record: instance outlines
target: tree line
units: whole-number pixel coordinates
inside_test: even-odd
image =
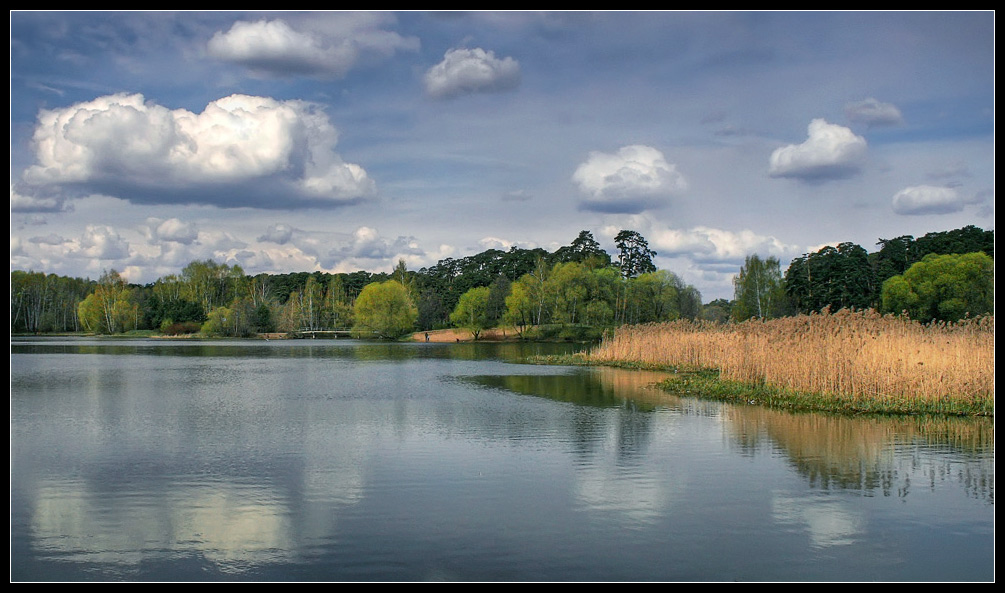
[[[105,272],[97,281],[27,271],[11,271],[11,333],[79,332],[118,333],[134,330],[151,330],[166,334],[201,333],[210,335],[243,336],[257,333],[355,329],[359,334],[390,337],[410,332],[462,326],[475,335],[498,324],[516,327],[521,332],[549,325],[598,328],[685,318],[727,319],[770,318],[831,308],[868,308],[897,313],[905,311],[919,320],[951,320],[993,311],[993,232],[970,226],[953,231],[879,240],[880,249],[872,254],[856,244],[845,243],[794,259],[783,275],[777,258],[749,255],[734,281],[734,300],[719,299],[703,306],[699,291],[668,270],[658,270],[652,261],[656,254],[641,234],[626,229],[615,237],[615,259],[586,231],[552,253],[542,249],[487,250],[464,258],[446,258],[429,267],[410,272],[402,261],[392,273],[329,274],[324,272],[246,275],[240,266],[194,260],[180,272],[143,286],[127,283],[114,271]]]
[[[716,303],[721,310],[728,309],[730,317],[737,320],[753,318],[775,318],[801,313],[812,313],[825,309],[874,309],[882,313],[906,314],[920,322],[942,321],[955,322],[965,317],[993,313],[994,297],[994,231],[967,226],[957,230],[929,233],[919,239],[908,235],[878,241],[879,250],[870,253],[860,246],[846,241],[793,259],[783,276],[777,258],[749,255],[734,281],[734,301]]]

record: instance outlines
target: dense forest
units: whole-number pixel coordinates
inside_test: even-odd
[[[641,234],[626,229],[615,237],[616,257],[603,250],[588,230],[554,252],[538,249],[487,250],[461,259],[448,258],[416,271],[407,270],[403,261],[391,274],[360,271],[346,274],[316,272],[246,275],[241,268],[208,260],[192,262],[178,274],[166,276],[147,286],[128,284],[113,270],[95,281],[30,271],[11,271],[11,333],[87,332],[112,334],[145,329],[167,334],[202,333],[208,335],[243,336],[257,333],[356,328],[362,334],[392,337],[405,333],[451,327],[468,328],[476,339],[481,331],[499,325],[513,326],[522,333],[546,326],[600,329],[616,325],[699,318],[720,321],[778,317],[829,309],[854,308],[909,315],[921,321],[950,321],[993,312],[994,232],[970,226],[956,230],[878,240],[878,250],[870,253],[857,244],[844,243],[795,258],[783,274],[778,258],[749,255],[734,280],[734,300],[719,299],[703,305],[700,293],[671,271],[655,269],[655,253]],[[567,331],[565,337],[594,335]]]

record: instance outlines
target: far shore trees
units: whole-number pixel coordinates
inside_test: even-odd
[[[401,259],[393,272],[303,272],[246,274],[238,264],[193,260],[178,273],[166,275],[147,285],[129,284],[114,271],[104,274],[99,281],[12,269],[10,279],[10,333],[88,332],[117,333],[138,329],[173,335],[199,332],[226,336],[262,333],[359,329],[368,336],[377,332],[354,319],[356,300],[367,286],[395,279],[418,313],[412,324],[402,323],[395,331],[442,329],[458,324],[449,318],[463,295],[474,288],[489,288],[484,327],[515,326],[521,335],[532,326],[585,326],[596,329],[674,319],[725,319],[770,318],[846,308],[908,314],[919,320],[945,321],[993,312],[993,264],[994,232],[970,226],[955,230],[879,240],[880,249],[873,253],[848,242],[794,258],[783,276],[784,296],[774,292],[777,260],[751,255],[745,260],[734,285],[735,302],[719,299],[702,307],[699,291],[668,270],[656,270],[647,240],[635,231],[622,230],[614,240],[620,252],[614,262],[588,231],[581,231],[571,244],[550,253],[543,249],[491,249],[458,259],[446,258],[427,268],[409,272]],[[979,272],[960,272],[955,265],[921,261],[929,255],[960,257],[981,252],[987,259],[968,264]],[[908,273],[911,266],[921,263],[919,271]]]
[[[139,308],[133,297],[132,291],[116,271],[112,270],[102,275],[94,291],[78,305],[78,314],[81,324],[85,331],[102,334],[120,333],[137,328],[140,317]]]
[[[927,255],[919,262],[915,263],[902,275],[893,276],[884,283],[882,289],[882,304],[884,312],[896,313],[907,312],[911,318],[923,322],[935,320],[953,322],[958,321],[968,315],[975,316],[993,312],[994,302],[994,261],[982,252],[958,255]]]
[[[408,291],[401,283],[394,280],[368,284],[362,291],[356,300],[354,308],[354,320],[353,333],[362,336],[373,336],[385,339],[397,338],[413,329],[419,313],[409,297]]]
[[[787,297],[785,293],[779,260],[773,256],[763,260],[755,254],[747,256],[739,274],[734,279],[734,302],[732,308],[732,315],[738,322],[752,318],[771,319],[786,315]]]
[[[482,331],[494,325],[487,315],[490,293],[490,287],[475,287],[462,294],[455,309],[450,316],[451,322],[456,326],[470,331],[476,341]]]

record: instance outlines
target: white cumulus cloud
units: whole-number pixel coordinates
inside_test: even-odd
[[[898,215],[946,214],[962,211],[965,205],[983,201],[978,199],[969,199],[953,188],[936,186],[923,185],[906,188],[895,194],[892,200],[892,208]]]
[[[215,58],[244,66],[256,73],[277,76],[297,74],[338,78],[343,76],[363,59],[387,58],[400,50],[415,51],[420,43],[414,38],[405,38],[393,32],[383,30],[367,20],[343,19],[343,25],[336,35],[328,30],[296,30],[283,20],[236,21],[227,32],[217,31],[207,44],[208,53]]]
[[[80,238],[76,250],[72,255],[98,260],[114,260],[127,258],[130,252],[128,243],[111,227],[103,225],[87,225],[84,235]]]
[[[591,152],[587,160],[579,166],[571,179],[587,197],[582,204],[584,209],[606,212],[638,213],[646,208],[659,205],[671,196],[687,189],[687,182],[674,164],[668,163],[662,152],[657,149],[643,145],[622,146],[616,153]]]
[[[197,240],[198,236],[198,228],[194,223],[184,222],[177,218],[172,218],[164,221],[158,221],[152,232],[154,240],[175,242],[187,245],[191,244]]]
[[[450,50],[445,53],[443,61],[428,70],[424,78],[425,89],[430,96],[440,99],[455,97],[460,95],[481,92],[497,92],[513,89],[519,85],[521,77],[519,63],[511,57],[498,59],[493,52],[479,48],[469,49],[460,48]]]
[[[690,229],[654,229],[653,244],[659,248],[660,254],[670,257],[687,256],[697,262],[707,263],[724,262],[742,262],[746,256],[755,253],[765,257],[773,256],[784,257],[797,252],[798,248],[793,245],[788,245],[771,236],[761,235],[750,230],[732,231],[702,226],[698,226]]]
[[[147,102],[141,94],[116,94],[40,113],[33,137],[36,162],[23,173],[26,183],[37,186],[64,186],[121,197],[141,203],[205,203],[220,206],[249,206],[271,208],[347,203],[375,195],[375,185],[361,166],[345,162],[333,151],[339,135],[326,114],[315,105],[300,101],[280,101],[266,97],[234,95],[210,102],[200,114]]]
[[[809,181],[849,177],[858,171],[867,146],[865,139],[856,135],[849,128],[829,123],[823,119],[813,119],[808,127],[808,139],[801,144],[788,145],[777,149],[771,154],[769,172],[771,176],[794,178]]]
[[[844,108],[846,115],[851,121],[864,124],[871,128],[883,126],[898,126],[904,123],[900,110],[893,104],[880,102],[874,98],[868,98],[862,101],[847,103]]]

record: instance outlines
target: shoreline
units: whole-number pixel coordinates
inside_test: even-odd
[[[942,398],[935,400],[923,400],[892,395],[872,398],[856,397],[838,393],[820,393],[802,392],[761,383],[751,384],[721,378],[719,369],[686,369],[665,365],[655,365],[629,361],[592,361],[585,353],[564,355],[535,356],[526,361],[530,364],[619,368],[631,370],[658,371],[669,373],[669,377],[655,384],[661,390],[674,395],[741,405],[760,405],[768,408],[796,412],[832,413],[851,416],[872,414],[890,416],[941,416],[994,418],[994,401],[985,399],[962,401],[951,398]]]

